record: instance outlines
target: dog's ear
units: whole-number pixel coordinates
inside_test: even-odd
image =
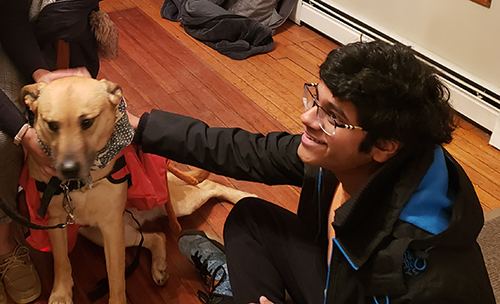
[[[123,96],[122,90],[120,86],[115,83],[112,82],[105,79],[104,79],[99,80],[106,86],[107,90],[107,91],[110,95],[110,102],[115,105],[117,105],[121,100]]]
[[[30,109],[33,113],[36,113],[37,107],[37,100],[41,92],[46,85],[46,83],[40,82],[42,83],[37,83],[24,86],[21,91],[20,97],[19,97],[21,101],[25,103]]]

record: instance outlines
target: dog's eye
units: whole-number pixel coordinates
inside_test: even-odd
[[[47,123],[49,129],[53,132],[58,132],[59,128],[59,124],[57,122],[49,121]]]
[[[95,120],[95,118],[91,118],[89,119],[85,119],[81,120],[80,124],[82,129],[82,130],[86,130],[90,128],[93,124]]]

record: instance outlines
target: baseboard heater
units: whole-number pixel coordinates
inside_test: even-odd
[[[478,125],[491,133],[490,143],[500,150],[500,95],[492,91],[451,68],[440,59],[412,44],[394,36],[380,31],[321,0],[303,0],[298,12],[300,21],[318,30],[341,44],[345,44],[356,41],[370,41],[376,39],[383,40],[392,43],[399,42],[407,45],[411,45],[417,57],[436,68],[439,72],[441,78],[449,87],[453,106],[458,112],[474,122]]]

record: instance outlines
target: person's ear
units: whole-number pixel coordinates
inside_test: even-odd
[[[373,147],[373,160],[379,163],[384,163],[394,156],[399,150],[402,146],[403,145],[399,142],[394,140],[379,140],[377,144]]]

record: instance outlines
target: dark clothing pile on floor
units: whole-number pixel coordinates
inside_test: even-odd
[[[165,0],[161,10],[161,16],[166,19],[180,22],[187,33],[221,53],[233,59],[240,60],[245,59],[253,55],[270,52],[274,47],[273,31],[287,19],[295,5],[296,0],[248,0],[244,1],[240,0]]]

